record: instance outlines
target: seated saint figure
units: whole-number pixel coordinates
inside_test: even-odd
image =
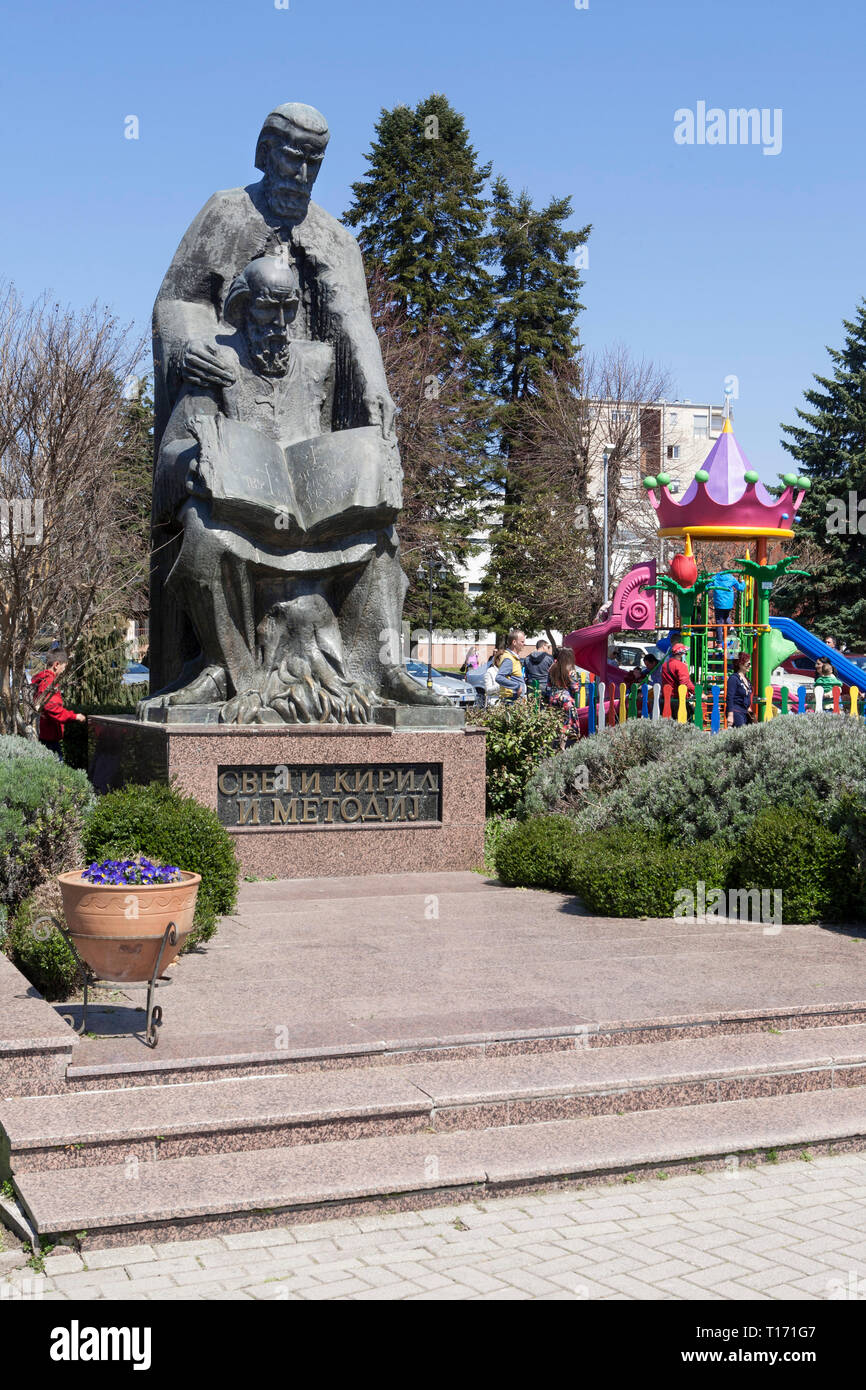
[[[183,532],[179,554],[167,580],[167,590],[191,622],[201,648],[200,670],[155,697],[152,703],[218,704],[224,722],[367,721],[373,707],[399,692],[382,679],[389,667],[379,659],[383,634],[369,632],[369,616],[380,623],[376,591],[395,583],[394,548],[390,533],[401,504],[401,471],[395,442],[374,425],[331,431],[335,368],[333,345],[291,335],[301,297],[293,259],[281,252],[257,257],[230,283],[216,340],[231,380],[219,387],[185,382],[163,433],[154,479],[155,510],[174,515]]]
[[[410,677],[398,655],[405,588],[394,521],[401,502],[401,472],[395,432],[395,413],[370,312],[361,253],[353,235],[310,197],[330,138],[326,119],[312,106],[289,101],[266,116],[254,151],[260,181],[213,194],[181,239],[158,294],[153,319],[156,460],[153,498],[149,661],[155,694],[139,711],[168,702],[217,705],[224,721],[362,720],[374,699],[407,704],[444,703]]]

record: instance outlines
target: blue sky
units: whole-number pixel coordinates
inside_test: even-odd
[[[825,346],[841,343],[842,324],[865,291],[862,82],[866,7],[856,0],[590,0],[582,10],[571,0],[289,0],[285,10],[270,0],[45,0],[6,7],[0,25],[4,61],[0,83],[3,214],[0,224],[0,270],[29,298],[48,286],[60,301],[82,306],[96,299],[147,333],[152,300],[181,235],[210,192],[251,180],[256,136],[265,112],[284,100],[305,100],[323,109],[334,132],[315,197],[335,215],[345,210],[379,110],[441,90],[464,115],[479,156],[538,201],[570,193],[577,225],[593,223],[581,332],[591,349],[616,340],[670,368],[680,397],[720,400],[726,374],[737,375],[736,430],[746,454],[766,478],[790,466],[779,445],[779,421],[790,422],[813,373],[827,369]],[[710,107],[782,108],[782,153],[768,157],[756,146],[676,145],[673,113],[701,102]],[[126,116],[139,117],[140,139],[124,139]]]

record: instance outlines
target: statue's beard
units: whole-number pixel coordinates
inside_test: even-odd
[[[263,374],[269,376],[282,376],[286,374],[290,366],[291,344],[282,336],[267,336],[247,338],[251,358],[256,368]]]
[[[295,187],[275,182],[270,179],[265,180],[265,193],[268,204],[272,211],[278,216],[300,220],[305,216],[310,200],[310,194]]]

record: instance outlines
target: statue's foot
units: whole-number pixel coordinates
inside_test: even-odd
[[[338,690],[327,688],[308,675],[301,680],[292,682],[285,691],[271,697],[270,705],[287,723],[369,723],[376,697],[363,686],[346,683]]]
[[[209,665],[194,679],[181,689],[167,694],[164,703],[171,705],[209,704],[225,700],[227,692],[227,675],[225,669],[218,665]]]
[[[147,719],[149,710],[158,710],[177,705],[207,705],[225,701],[227,692],[227,676],[225,670],[217,665],[210,665],[186,685],[179,689],[175,689],[170,686],[137,704],[137,716],[141,719]]]
[[[382,693],[400,704],[416,704],[446,706],[451,705],[447,697],[441,696],[414,680],[404,668],[395,665],[385,669],[381,685]]]

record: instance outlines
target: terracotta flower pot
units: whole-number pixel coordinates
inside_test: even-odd
[[[80,955],[100,979],[122,982],[144,981],[150,978],[156,964],[166,926],[173,921],[177,929],[176,945],[167,944],[161,962],[161,970],[175,960],[191,931],[200,875],[182,870],[181,882],[166,884],[93,884],[82,878],[82,869],[58,875],[67,927]]]

